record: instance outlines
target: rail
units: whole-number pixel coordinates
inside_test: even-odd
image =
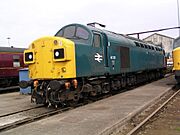
[[[127,135],[133,135],[134,134],[142,127],[156,114],[168,103],[179,93],[180,93],[180,89],[176,92],[169,98],[158,108],[154,111],[145,119],[134,128],[129,132],[128,131]]]
[[[0,88],[0,92],[12,90],[19,89],[19,86],[12,86],[10,87]]]

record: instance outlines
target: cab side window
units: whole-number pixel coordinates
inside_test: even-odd
[[[20,67],[20,56],[16,55],[13,55],[13,67]]]
[[[95,33],[94,35],[93,42],[93,46],[96,47],[100,47],[101,45],[101,36],[100,35]]]

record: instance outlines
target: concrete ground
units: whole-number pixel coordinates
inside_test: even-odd
[[[14,112],[26,109],[33,107],[37,106],[36,105],[31,103],[31,102],[30,98],[31,99],[30,95],[22,95],[18,92],[12,92],[14,93],[0,94],[0,116],[3,115],[13,112]]]
[[[175,83],[174,76],[170,76],[170,77],[142,86],[132,90],[98,101],[94,103],[83,106],[57,115],[53,116],[28,124],[0,133],[0,135],[97,135],[108,134],[112,132],[124,122],[129,119],[141,110],[157,99],[169,90]],[[25,104],[27,102],[21,102],[21,104]],[[14,101],[9,100],[10,103]],[[0,102],[2,102],[1,99],[0,97]],[[8,108],[8,106],[5,107]]]

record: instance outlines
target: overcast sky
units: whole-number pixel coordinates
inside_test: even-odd
[[[43,36],[53,36],[59,29],[65,25],[73,23],[77,23],[86,24],[90,22],[97,22],[102,23],[106,25],[106,29],[115,32],[124,34],[157,29],[169,27],[173,27],[178,26],[177,11],[177,0],[0,0],[0,46],[8,46],[8,42],[7,38],[10,37],[10,45],[17,47],[23,47],[27,48],[32,41]],[[174,37],[178,37],[178,30],[170,30],[172,31],[160,32],[160,34],[164,34],[168,36]],[[141,38],[145,37],[151,34],[141,36]]]

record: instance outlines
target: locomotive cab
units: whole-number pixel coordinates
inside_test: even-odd
[[[102,31],[102,30],[89,26],[86,26],[78,24],[73,24],[63,27],[60,31],[59,30],[55,36],[67,38],[66,39],[72,40],[75,44],[76,63],[76,67],[77,77],[90,76],[95,75],[93,76],[105,74],[104,73],[108,68],[108,55],[107,51],[108,46],[106,33],[105,35]],[[94,70],[94,67],[96,67],[96,70]]]

